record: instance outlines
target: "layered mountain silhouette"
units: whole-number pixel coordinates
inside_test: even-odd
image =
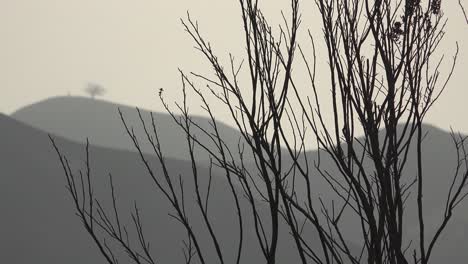
[[[72,203],[64,187],[64,180],[56,155],[53,151],[45,132],[59,136],[57,141],[65,153],[69,154],[75,168],[83,167],[84,156],[84,142],[88,136],[92,144],[97,145],[91,149],[92,162],[95,167],[97,193],[105,198],[109,191],[107,187],[107,171],[115,175],[117,188],[122,206],[127,211],[131,208],[133,200],[138,200],[150,222],[157,223],[150,231],[156,252],[163,252],[162,259],[174,261],[181,257],[180,238],[184,236],[179,225],[167,216],[169,208],[156,193],[149,180],[129,138],[124,131],[117,109],[120,108],[129,124],[135,126],[135,133],[143,139],[143,134],[136,111],[130,107],[79,97],[56,97],[25,107],[12,114],[13,119],[5,116],[0,116],[1,145],[0,154],[1,162],[0,209],[13,217],[2,220],[0,242],[6,249],[8,263],[30,263],[32,258],[37,263],[100,263],[100,259],[90,240],[73,213]],[[434,233],[434,228],[442,219],[445,199],[456,163],[456,158],[450,133],[426,124],[423,129],[428,133],[424,142],[424,199],[427,234]],[[188,177],[187,187],[190,183],[191,173],[184,134],[168,114],[154,113],[165,154],[170,158],[168,162],[175,175],[179,173]],[[432,263],[446,262],[463,263],[468,257],[466,235],[468,223],[468,206],[461,205],[433,254]],[[225,205],[233,202],[224,190],[226,183],[221,175],[215,175],[217,187],[213,197],[213,218],[220,224],[219,229],[228,248],[233,248],[236,235],[225,231],[232,230],[234,210],[228,210],[232,215],[226,214]],[[337,199],[327,184],[316,171],[311,170],[312,188],[315,194],[327,200]],[[417,232],[415,190],[406,205],[407,219],[407,236],[413,238]],[[220,124],[220,131],[228,146],[236,148],[241,134],[230,126]],[[342,225],[349,237],[358,236],[356,225],[351,216]],[[409,182],[416,176],[415,160],[410,156],[404,178]],[[296,257],[291,245],[284,245],[280,255],[282,259],[289,262]],[[246,253],[250,263],[258,263],[260,255],[257,246],[248,246],[252,251]],[[322,154],[321,163],[331,174],[336,172],[333,162]],[[195,116],[194,121],[210,131],[209,119]],[[318,158],[318,151],[308,151],[308,158],[312,162]],[[196,157],[202,162],[208,160],[208,155],[201,153]],[[143,145],[145,152],[152,153],[148,145]],[[200,135],[200,140],[209,144],[209,140]],[[149,118],[149,112],[143,111],[144,118]],[[251,159],[251,169],[256,170]],[[302,192],[299,183],[297,191]],[[32,254],[21,254],[26,251]],[[71,261],[78,258],[78,262]]]
[[[0,115],[0,147],[1,174],[0,181],[0,209],[2,213],[0,228],[1,263],[57,263],[82,264],[103,263],[104,259],[99,254],[92,241],[75,215],[72,201],[65,188],[65,180],[58,160],[46,133],[4,115]],[[94,192],[98,198],[110,207],[110,190],[108,184],[108,173],[112,173],[123,218],[131,224],[130,212],[135,200],[140,208],[147,238],[159,263],[183,263],[182,240],[186,238],[186,233],[180,224],[167,214],[173,213],[168,203],[149,178],[137,153],[100,147],[90,147]],[[228,187],[224,177],[214,174],[209,206],[210,215],[224,251],[229,258],[233,260],[238,238],[235,209],[231,194],[225,191]],[[181,175],[184,182],[187,211],[196,233],[206,234],[201,224],[200,214],[195,205],[190,163],[182,160],[166,159],[169,170],[174,177]],[[243,255],[244,263],[260,263],[263,258],[256,242],[251,219],[246,216],[244,230],[244,246]],[[85,151],[84,145],[55,136],[58,146],[68,156],[74,171],[84,167]],[[283,263],[290,260],[296,260],[296,254],[292,244],[286,241],[289,235],[286,228],[282,228],[279,259]],[[212,247],[211,242],[207,236],[201,235],[201,247]],[[160,164],[148,155],[157,174],[160,173]],[[206,256],[210,263],[217,263],[214,250],[208,250],[213,254]],[[269,214],[266,208],[260,205],[259,213],[267,219]],[[207,169],[200,166],[200,175],[207,175]],[[245,216],[249,215],[247,206],[243,206]],[[207,187],[206,177],[200,184]]]

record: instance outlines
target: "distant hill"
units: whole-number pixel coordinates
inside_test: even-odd
[[[65,180],[56,155],[51,146],[46,133],[12,119],[4,115],[0,115],[0,213],[0,263],[71,264],[84,264],[103,263],[103,259],[100,255],[75,215],[73,205],[65,189]],[[125,214],[131,209],[135,200],[141,208],[143,223],[153,250],[160,263],[182,263],[181,245],[186,234],[178,223],[167,214],[172,211],[161,193],[156,191],[136,153],[99,147],[90,147],[93,176],[94,192],[101,199],[109,205],[108,171],[113,173],[118,198],[119,206]],[[237,235],[235,225],[235,210],[229,206],[233,205],[230,193],[225,191],[227,187],[225,179],[219,175],[213,176],[210,210],[216,232],[220,235],[223,249],[228,255],[232,255],[236,247]],[[205,234],[200,228],[200,215],[195,206],[190,162],[168,158],[167,162],[169,169],[175,176],[182,175],[186,189],[187,209],[194,225],[195,232]],[[58,145],[69,158],[74,171],[84,166],[84,146],[56,136]],[[245,230],[244,263],[261,263],[261,254],[255,240],[252,228],[252,221],[246,218]],[[296,254],[291,243],[280,242],[279,249],[279,263],[285,263],[289,260],[296,260]],[[211,245],[207,237],[202,237],[202,246],[207,247]],[[208,255],[208,263],[216,263],[215,255]],[[267,210],[260,205],[260,215],[268,216]],[[160,172],[160,167],[157,162],[151,162],[156,172]],[[207,168],[200,167],[200,175],[207,176]],[[287,230],[282,228],[281,241],[288,235]],[[206,176],[200,180],[206,187]],[[124,219],[130,220],[124,213]],[[249,215],[246,210],[243,215]]]
[[[118,107],[122,111],[128,124],[135,127],[135,131],[139,138],[145,139],[136,108],[123,105],[116,104],[101,100],[79,97],[68,96],[50,98],[19,109],[10,116],[15,119],[47,132],[52,133],[77,142],[85,142],[87,137],[93,145],[125,150],[134,150],[133,144],[125,131],[118,112]],[[184,132],[177,125],[168,113],[154,113],[157,128],[165,153],[169,157],[184,159],[189,159]],[[218,128],[222,137],[230,147],[237,147],[241,134],[235,129],[218,121]],[[213,131],[208,118],[197,116],[192,119],[209,132]],[[192,130],[199,139],[213,149],[214,145],[208,137],[203,135],[200,130],[193,126]],[[142,140],[142,147],[145,152],[151,153],[152,149],[147,140]],[[201,160],[209,160],[208,154],[200,149],[196,157]],[[149,111],[141,110],[143,116],[151,127],[151,121]]]

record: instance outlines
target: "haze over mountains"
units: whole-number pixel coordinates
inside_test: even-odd
[[[132,108],[98,100],[75,97],[57,97],[18,110],[9,117],[0,114],[0,208],[7,216],[0,220],[0,247],[5,250],[0,260],[9,263],[101,263],[101,259],[78,220],[73,214],[73,206],[64,187],[65,181],[56,156],[47,137],[47,133],[57,135],[59,145],[70,158],[75,169],[82,168],[84,157],[84,142],[87,136],[95,147],[91,148],[92,164],[95,168],[96,193],[104,199],[108,198],[107,173],[112,171],[122,208],[127,209],[131,207],[133,200],[137,200],[142,208],[144,218],[148,218],[148,227],[152,226],[149,232],[156,252],[162,252],[162,263],[171,263],[180,258],[180,238],[184,236],[179,224],[167,216],[169,208],[162,197],[154,190],[121,123],[117,108],[122,110],[130,124],[134,124],[137,135],[142,135],[136,111]],[[447,132],[427,125],[424,130],[429,131],[423,150],[425,154],[425,201],[428,229],[441,221],[444,199],[456,161],[451,138]],[[468,206],[464,205],[458,209],[451,227],[447,231],[439,248],[434,253],[433,263],[451,262],[461,263],[468,258],[467,246]],[[190,165],[187,161],[187,148],[183,133],[167,114],[155,113],[164,150],[170,159],[169,164],[175,175],[180,172],[190,178]],[[234,217],[234,211],[225,210],[224,205],[230,203],[230,199],[224,191],[225,181],[220,175],[215,175],[217,187],[213,197],[213,216],[228,248],[233,248],[236,234],[231,231]],[[240,133],[234,129],[223,125],[220,130],[230,146],[237,146]],[[326,185],[316,176],[312,186],[324,197],[334,197],[326,191]],[[290,245],[284,245],[280,258],[289,262],[296,257]],[[259,253],[255,246],[250,246],[245,256],[254,263],[259,263]],[[414,176],[414,162],[410,158],[407,173],[408,179]],[[197,116],[195,121],[208,128],[208,119]],[[409,221],[408,237],[416,231],[415,223]],[[407,212],[414,217],[414,205],[409,204]],[[312,161],[317,155],[316,151],[310,151],[308,155]],[[324,160],[325,166],[333,167],[331,162]],[[200,155],[200,160],[207,160],[208,156]],[[349,223],[349,233],[354,225]],[[147,145],[145,151],[151,152]]]

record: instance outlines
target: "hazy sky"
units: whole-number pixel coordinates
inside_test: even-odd
[[[220,57],[227,57],[227,51],[239,56],[243,51],[238,0],[180,0],[176,1],[142,0],[0,0],[0,112],[9,113],[23,106],[51,96],[64,95],[85,95],[83,89],[87,82],[95,82],[104,86],[108,91],[104,99],[154,110],[162,110],[156,91],[163,86],[168,98],[177,98],[180,94],[180,80],[177,67],[190,71],[209,72],[199,53],[194,50],[192,42],[184,32],[179,19],[185,17],[187,9],[197,19],[202,30],[213,45]],[[446,129],[452,126],[456,130],[468,132],[467,88],[468,78],[468,29],[455,0],[442,1],[449,22],[446,37],[440,49],[446,52],[446,58],[450,59],[455,50],[455,40],[459,41],[460,51],[457,68],[447,90],[428,117],[428,121]],[[305,0],[303,6],[303,34],[308,26],[317,37],[317,42],[321,41],[320,28],[321,24],[313,14],[315,6],[312,0]],[[281,5],[287,6],[288,1],[264,1],[268,13],[279,17]],[[319,59],[326,63],[325,59],[319,49]],[[461,1],[468,7],[468,0]]]

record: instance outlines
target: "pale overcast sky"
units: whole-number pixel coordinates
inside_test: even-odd
[[[190,71],[210,72],[199,53],[194,50],[192,42],[184,32],[179,19],[185,16],[187,9],[197,19],[202,30],[213,45],[220,57],[226,57],[229,51],[239,57],[243,52],[241,27],[237,0],[182,0],[172,1],[150,0],[0,0],[0,112],[8,114],[23,106],[52,96],[67,95],[85,95],[83,89],[88,81],[102,84],[109,91],[102,97],[106,100],[159,111],[161,107],[156,92],[163,86],[168,98],[177,98],[180,94],[180,80],[177,67]],[[455,0],[442,1],[446,14],[449,19],[446,38],[440,48],[449,60],[455,52],[455,41],[459,41],[460,51],[457,68],[447,90],[427,118],[429,122],[445,129],[451,127],[468,133],[468,61],[468,28]],[[303,23],[302,34],[309,27],[317,38],[316,42],[321,42],[321,22],[313,14],[315,7],[312,0],[304,0],[302,6]],[[264,1],[267,13],[279,18],[282,6],[286,7],[289,1]],[[319,48],[318,60],[326,61]],[[468,7],[468,0],[461,1]]]

